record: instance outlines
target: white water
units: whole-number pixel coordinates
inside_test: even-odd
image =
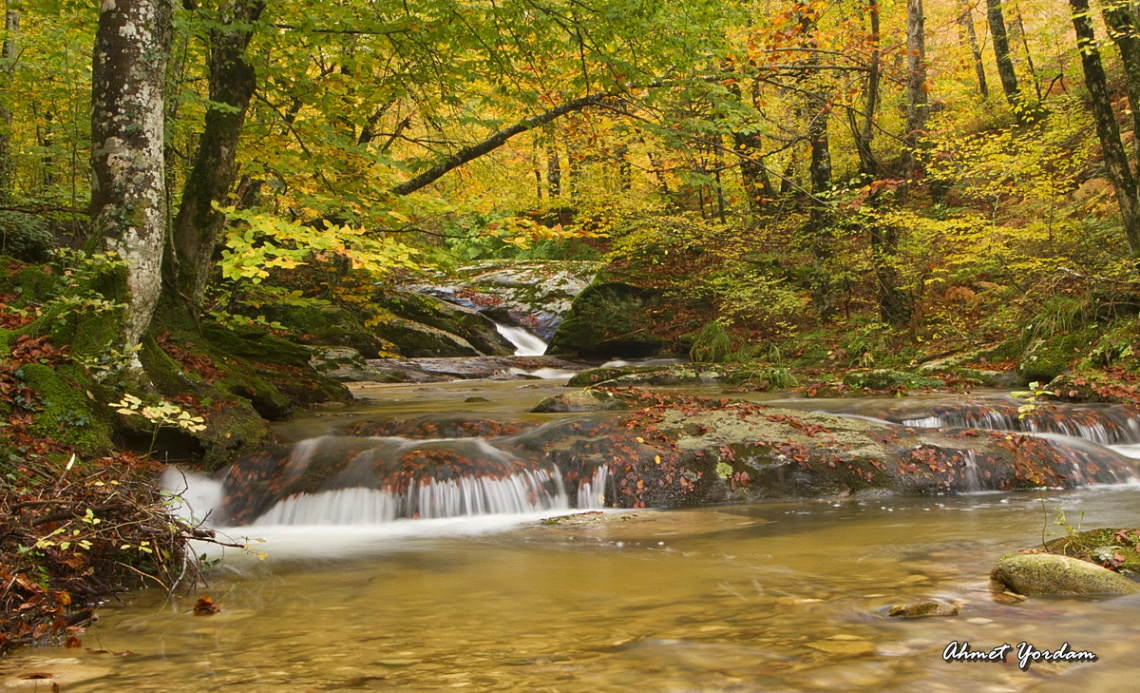
[[[516,347],[515,356],[540,356],[545,354],[548,345],[542,339],[521,327],[511,326],[496,323],[496,328],[499,333]]]

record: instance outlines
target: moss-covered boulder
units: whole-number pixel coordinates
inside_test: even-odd
[[[440,357],[479,356],[480,352],[467,340],[455,334],[417,322],[400,318],[394,318],[380,323],[374,329],[382,338],[398,345],[402,354],[411,358]]]
[[[552,354],[569,354],[593,358],[642,357],[656,355],[666,346],[667,340],[653,333],[653,313],[663,305],[663,297],[655,290],[619,282],[594,283],[575,298],[570,312],[556,332],[548,350]]]
[[[382,358],[401,354],[398,346],[380,336],[370,327],[364,325],[367,313],[332,304],[304,304],[296,305],[283,302],[278,304],[262,306],[258,310],[266,319],[284,325],[295,337],[297,342],[303,345],[352,348],[366,358]]]
[[[911,390],[928,388],[932,389],[944,387],[945,383],[943,379],[931,376],[918,375],[910,372],[887,369],[852,369],[847,371],[843,378],[844,384],[850,387],[874,390]]]
[[[431,296],[407,292],[386,292],[377,296],[377,303],[398,317],[444,331],[462,338],[484,355],[513,355],[515,348],[497,330],[494,321],[478,311],[440,300]]]
[[[1027,384],[1031,382],[1048,383],[1068,369],[1097,339],[1097,332],[1092,329],[1083,329],[1070,332],[1031,340],[1017,360],[1017,372],[1023,384]]]
[[[1024,595],[1094,596],[1111,595],[1128,595],[1140,593],[1140,584],[1108,569],[1068,556],[1047,553],[1012,554],[1001,559],[991,573],[991,579],[1006,589]]]
[[[57,371],[39,363],[30,363],[22,366],[15,374],[25,386],[35,393],[39,401],[33,415],[34,423],[29,432],[40,437],[49,437],[59,442],[73,446],[81,456],[104,455],[111,448],[111,433],[110,420],[106,410],[99,407],[81,379],[67,376],[76,373],[74,368],[65,367]]]

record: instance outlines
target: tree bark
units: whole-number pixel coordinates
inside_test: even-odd
[[[1135,0],[1108,0],[1103,5],[1103,14],[1109,33],[1120,53],[1124,69],[1126,88],[1130,103],[1133,128],[1134,157],[1140,167],[1140,3]]]
[[[1133,258],[1140,258],[1140,191],[1137,187],[1137,182],[1121,140],[1108,86],[1093,29],[1088,0],[1070,0],[1072,20],[1077,38],[1087,90],[1099,140],[1102,146],[1106,174],[1114,188],[1121,213],[1125,233]]]
[[[863,119],[860,124],[856,119],[855,110],[847,110],[860,163],[860,172],[866,177],[873,179],[878,173],[878,163],[871,149],[874,133],[874,117],[878,107],[881,76],[881,38],[879,5],[878,0],[868,0],[867,6],[870,25],[871,55],[864,92]]]
[[[13,185],[13,163],[11,159],[11,131],[13,116],[9,103],[0,101],[0,202],[8,202],[12,199]],[[21,3],[17,0],[8,0],[5,15],[5,37],[0,55],[0,70],[6,83],[11,84],[11,73],[14,68],[19,52],[18,45],[20,29]]]
[[[988,19],[993,40],[994,51],[1000,79],[1007,101],[1019,119],[1024,116],[1022,98],[1011,54],[1008,34],[1002,8],[1001,0],[987,0]]]
[[[93,174],[91,207],[94,235],[107,251],[115,252],[126,265],[129,297],[122,333],[125,348],[132,349],[148,328],[161,288],[161,267],[167,215],[164,162],[164,83],[172,26],[173,7],[170,0],[105,0],[101,6],[93,53],[92,76],[92,143],[91,158]],[[132,367],[141,370],[137,355],[132,358]]]
[[[917,155],[918,139],[925,129],[929,108],[927,93],[927,79],[925,53],[925,21],[922,0],[907,0],[907,66],[908,70],[907,89],[906,139],[907,145],[908,175],[913,178],[918,172],[919,165]]]
[[[222,3],[214,27],[209,33],[209,48],[207,58],[210,100],[225,107],[213,107],[207,111],[204,128],[173,227],[176,264],[174,287],[196,308],[201,304],[212,266],[214,247],[226,221],[225,215],[214,208],[214,203],[224,203],[237,175],[236,155],[246,113],[256,85],[256,75],[246,53],[253,31],[253,23],[258,20],[265,6],[264,0],[235,0]]]
[[[974,24],[969,0],[959,0],[959,8],[960,14],[958,20],[959,25],[964,32],[974,60],[974,67],[979,87],[983,100],[988,98],[989,93],[981,50]]]

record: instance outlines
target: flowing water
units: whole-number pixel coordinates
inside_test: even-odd
[[[537,508],[503,507],[503,514],[351,524],[266,524],[287,520],[305,523],[318,518],[274,516],[230,532],[262,540],[252,545],[265,559],[228,551],[204,590],[222,609],[213,616],[193,616],[193,597],[167,601],[164,593],[146,590],[104,607],[78,649],[26,649],[0,662],[0,686],[54,681],[65,691],[281,691],[428,690],[597,692],[602,691],[1051,691],[1127,689],[1140,673],[1133,645],[1140,598],[1009,600],[991,593],[987,573],[1000,556],[1065,532],[1059,513],[1075,526],[1137,526],[1139,487],[1113,486],[1062,492],[807,501],[662,512],[596,512],[540,522],[563,507],[557,493]],[[556,386],[468,382],[461,386],[376,388],[370,409],[395,416],[445,411],[517,412]],[[955,617],[905,620],[885,617],[888,605],[929,599],[953,602],[961,612]],[[1069,649],[1096,653],[1099,661],[1084,663],[1035,662],[1022,671],[1015,650],[1024,641],[1039,650]],[[984,652],[1008,643],[1013,650],[1005,661],[944,661],[943,654],[953,641]],[[322,435],[351,415],[338,413],[281,431],[295,441]],[[190,477],[196,509],[216,504],[219,483]],[[364,495],[324,500],[331,509],[381,502]],[[485,394],[489,402],[456,405],[473,392]],[[856,415],[879,417],[874,401]],[[1135,448],[1120,444],[1117,449],[1136,457]],[[393,517],[377,508],[372,520]]]

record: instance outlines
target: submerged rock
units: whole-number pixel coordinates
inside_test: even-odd
[[[603,390],[590,389],[574,391],[543,399],[531,409],[531,413],[556,413],[579,412],[601,411],[627,408],[628,406],[624,401]]]
[[[886,608],[886,615],[895,618],[915,618],[957,616],[959,612],[958,607],[951,603],[934,600],[923,601],[892,605]]]
[[[1140,584],[1105,568],[1072,557],[1046,553],[1009,555],[1000,560],[991,573],[991,579],[1017,594],[1028,595],[1064,595],[1073,596],[1126,595],[1140,593]]]

